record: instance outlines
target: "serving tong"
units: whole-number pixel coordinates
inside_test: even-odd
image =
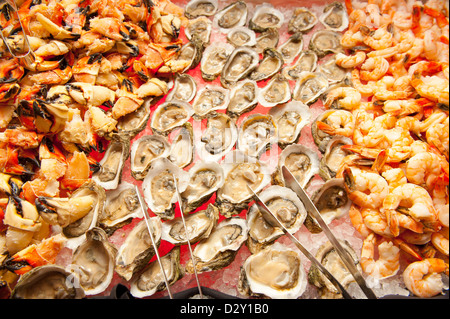
[[[357,268],[355,262],[348,252],[344,249],[327,225],[321,216],[319,211],[306,193],[286,166],[282,165],[282,173],[285,181],[285,185],[296,193],[304,205],[307,211],[313,215],[345,265],[354,278],[357,283],[368,299],[375,299],[377,298],[373,291],[367,286],[365,281],[361,274]],[[254,196],[255,202],[263,217],[271,226],[280,228],[309,260],[321,271],[340,292],[345,299],[352,299],[352,297],[340,283],[294,236],[290,233],[253,190],[251,187],[247,186]]]

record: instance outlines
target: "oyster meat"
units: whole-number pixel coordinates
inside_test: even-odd
[[[223,113],[216,113],[208,117],[206,127],[201,136],[199,151],[199,154],[201,158],[207,161],[218,161],[234,147],[238,137],[238,131],[235,122],[227,115]]]
[[[257,85],[254,81],[247,80],[243,80],[236,84],[231,87],[230,97],[230,101],[227,108],[227,113],[233,117],[237,117],[244,113],[248,112],[255,108],[258,103],[257,96],[259,89]]]
[[[295,100],[303,102],[305,104],[309,105],[315,102],[327,89],[329,85],[328,79],[321,73],[317,72],[301,72],[295,86],[292,97]]]
[[[83,289],[77,285],[74,285],[71,279],[74,275],[62,267],[57,265],[49,264],[50,265],[38,266],[21,276],[11,294],[11,299],[81,299],[85,297],[85,293]]]
[[[183,192],[186,188],[189,181],[189,175],[188,173],[171,162],[166,158],[157,158],[152,164],[143,182],[142,186],[145,200],[150,210],[163,219],[173,219],[175,214],[174,207],[177,200],[176,192],[174,182],[174,178],[176,178],[178,187],[180,192]]]
[[[256,39],[257,44],[256,42],[255,51],[258,53],[263,53],[263,51],[267,48],[275,48],[278,46],[279,40],[279,30],[276,28],[270,28],[265,31],[259,34],[259,35]]]
[[[280,71],[284,64],[284,60],[282,54],[275,49],[271,48],[266,48],[264,51],[264,57],[260,62],[258,66],[254,71],[250,73],[249,78],[254,81],[259,81],[264,80],[271,77]]]
[[[229,90],[215,85],[208,85],[202,89],[198,91],[197,95],[193,103],[194,114],[200,118],[204,117],[214,111],[226,109],[228,105],[230,92]]]
[[[188,240],[192,245],[202,239],[208,237],[217,223],[219,216],[219,211],[217,207],[208,203],[208,207],[204,210],[199,211],[185,216],[185,220],[187,232],[185,230],[182,218],[180,216],[169,221],[164,222],[162,226],[162,239],[163,239],[177,246],[187,244]]]
[[[284,226],[291,234],[295,234],[303,224],[306,218],[307,213],[302,203],[294,192],[288,188],[276,185],[272,185],[262,191],[258,196],[277,217]],[[280,228],[271,226],[266,221],[256,205],[252,205],[249,210],[247,216],[247,222],[249,230],[249,235],[247,243],[250,252],[256,253],[279,238],[284,234]]]
[[[303,51],[303,34],[300,32],[298,32],[289,37],[289,38],[286,42],[281,45],[280,45],[278,49],[281,54],[283,58],[285,63],[292,63]]]
[[[289,82],[286,78],[280,74],[276,74],[264,87],[259,89],[258,94],[258,101],[262,106],[270,108],[287,102],[291,99],[291,90]]]
[[[297,299],[305,292],[307,283],[307,277],[302,264],[300,254],[296,251],[278,243],[269,246],[257,253],[249,256],[241,268],[241,272],[239,277],[238,290],[242,295],[259,297],[263,296],[274,299]]]
[[[225,177],[225,181],[222,187],[217,191],[216,202],[218,204],[221,214],[227,217],[240,213],[244,209],[248,207],[248,203],[251,201],[253,194],[248,190],[247,185],[251,187],[257,193],[270,183],[270,177],[271,171],[267,164],[259,161],[255,158],[245,155],[241,150],[236,150],[227,154],[222,162],[222,166],[224,170]]]
[[[106,190],[115,189],[120,182],[124,165],[130,154],[130,141],[128,137],[123,135],[115,134],[109,144],[102,159],[99,163],[100,165],[100,169],[92,175],[92,179]]]
[[[206,17],[202,16],[192,20],[190,20],[188,25],[185,30],[186,37],[190,40],[192,40],[194,33],[197,37],[197,39],[201,41],[201,42],[204,46],[208,45],[210,41],[210,37],[212,29],[212,21]]]
[[[263,32],[270,28],[275,28],[280,29],[284,21],[284,16],[279,10],[275,9],[272,5],[267,3],[263,3],[262,5],[258,5],[255,9],[253,16],[249,22],[249,28],[257,32]]]
[[[305,32],[313,28],[317,24],[318,20],[316,15],[308,9],[304,7],[296,8],[288,24],[288,32],[292,34],[299,32]]]
[[[247,155],[254,157],[258,157],[270,147],[277,139],[277,129],[276,124],[272,116],[268,114],[266,115],[257,113],[249,116],[242,122],[239,131],[237,144],[237,148]]]
[[[246,46],[251,47],[255,45],[256,45],[256,35],[254,31],[244,26],[239,26],[234,28],[233,28],[228,32],[227,37],[227,41],[236,47]]]
[[[138,275],[133,278],[130,284],[130,292],[134,297],[139,298],[147,297],[152,295],[159,291],[167,290],[165,283],[164,277],[160,266],[157,260],[155,260],[147,265]],[[180,264],[180,247],[175,247],[168,253],[160,258],[163,269],[169,285],[173,285],[177,281],[183,277],[184,271]]]
[[[337,135],[332,137],[328,142],[326,147],[325,152],[321,159],[320,164],[320,175],[324,180],[328,180],[336,177],[337,172],[338,172],[343,161],[346,156],[350,154],[350,153],[342,148],[343,145],[349,145],[353,144],[352,139],[345,137]]]
[[[327,58],[327,60],[322,62],[319,66],[318,68],[318,72],[322,73],[328,79],[329,83],[336,83],[344,81],[347,77],[348,77],[349,73],[346,69],[342,68],[336,64],[335,55],[330,56],[332,57]]]
[[[225,65],[229,57],[232,53],[234,49],[234,46],[228,43],[214,42],[205,49],[202,57],[200,69],[201,69],[202,77],[205,81],[212,81],[216,79],[223,71]]]
[[[354,278],[348,270],[332,244],[328,241],[319,248],[315,256],[318,261],[339,281],[344,288],[348,288],[351,283],[354,282]],[[308,273],[308,281],[320,289],[321,298],[331,299],[342,298],[341,294],[336,288],[313,263]],[[352,257],[360,272],[362,272],[358,259],[358,257],[354,250],[347,241],[339,240],[341,245],[349,254]]]
[[[231,29],[238,26],[244,26],[247,21],[248,11],[248,7],[244,1],[237,1],[232,3],[217,13],[214,18],[213,23],[214,27],[224,33],[226,33]]]
[[[331,223],[335,219],[339,218],[343,216],[349,212],[352,203],[348,196],[345,187],[344,178],[334,178],[325,182],[317,192],[312,196],[312,200],[316,206],[322,217],[327,224]]]
[[[87,231],[86,236],[86,240],[73,252],[72,262],[69,269],[78,277],[80,286],[82,287],[86,295],[93,295],[101,293],[107,289],[113,278],[115,266],[115,260],[117,252],[116,248],[108,240],[107,234],[101,228],[95,227]]]
[[[328,29],[335,31],[343,31],[349,26],[349,21],[347,11],[343,4],[339,2],[334,2],[327,5],[324,9],[322,14],[319,18],[319,21]]]
[[[198,243],[193,251],[193,256],[195,260],[196,271],[200,273],[221,269],[231,264],[240,248],[247,239],[248,233],[246,220],[238,217],[233,217],[219,223],[208,237],[203,239]],[[186,270],[190,273],[194,272],[192,259],[190,259],[186,265]]]
[[[329,53],[337,53],[342,52],[341,41],[341,34],[338,32],[330,30],[320,30],[315,32],[311,38],[309,44],[309,49],[315,51],[319,57],[319,58],[323,57]]]
[[[259,55],[256,51],[249,47],[238,47],[231,53],[226,62],[224,66],[222,71],[220,80],[222,85],[227,88],[235,84],[249,75],[257,66],[259,62]]]
[[[130,162],[131,174],[135,179],[139,180],[143,180],[147,172],[150,167],[152,161],[160,157],[167,157],[169,154],[170,148],[169,144],[167,140],[164,136],[158,135],[145,135],[135,141],[134,142],[131,151]]]
[[[152,105],[152,99],[144,99],[144,103],[136,110],[119,118],[117,125],[117,129],[119,134],[124,136],[127,135],[129,136],[130,140],[132,139],[145,128],[147,124],[150,117],[151,111],[150,109]]]
[[[197,85],[193,77],[187,74],[177,74],[175,79],[173,88],[166,97],[166,101],[177,100],[185,102],[191,102],[194,98],[197,92]]]
[[[274,174],[274,180],[276,184],[284,186],[285,185],[281,169],[284,164],[287,167],[300,185],[301,187],[305,188],[314,176],[319,173],[319,158],[316,152],[306,146],[298,144],[293,144],[286,147],[281,153],[279,158],[278,167]]]
[[[158,249],[161,241],[161,231],[162,225],[160,217],[151,217],[149,220],[149,224],[153,232],[153,236],[156,247],[154,247],[147,227],[147,223],[145,219],[141,220],[138,224],[134,226],[127,236],[124,242],[120,247],[117,253],[115,264],[115,269],[118,275],[124,279],[129,281],[135,273],[143,269],[155,254],[155,249]]]
[[[283,148],[290,144],[298,142],[303,127],[309,124],[312,114],[308,106],[299,101],[292,101],[284,105],[270,109],[269,113],[273,118],[276,123],[278,135],[278,145]]]
[[[314,72],[317,66],[318,59],[317,55],[314,51],[310,50],[306,50],[301,52],[299,57],[296,62],[292,65],[288,67],[283,68],[282,74],[289,80],[297,81],[299,79],[302,72]]]
[[[216,162],[206,162],[202,161],[197,163],[189,169],[190,181],[186,189],[181,195],[183,202],[184,212],[188,213],[195,210],[209,199],[217,189],[223,185],[224,181],[224,176],[222,166]]]
[[[183,168],[187,166],[192,162],[194,154],[193,135],[193,130],[192,126],[189,122],[179,128],[174,129],[169,136],[170,146],[170,150],[168,158],[171,162],[178,166],[178,167]]]
[[[184,11],[185,16],[189,19],[193,19],[197,18],[201,16],[211,16],[215,14],[218,10],[218,0],[190,0],[186,5]]]
[[[150,124],[153,131],[159,134],[167,135],[171,131],[175,128],[183,125],[188,122],[191,117],[194,113],[194,111],[189,103],[175,100],[160,104],[153,113],[151,122]]]

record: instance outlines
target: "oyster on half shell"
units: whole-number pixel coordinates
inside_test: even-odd
[[[325,182],[317,192],[312,196],[312,200],[316,206],[322,217],[327,224],[331,223],[335,219],[339,218],[343,216],[349,212],[351,204],[352,204],[351,200],[348,198],[343,178],[334,178]]]
[[[219,6],[218,0],[190,0],[186,5],[184,11],[185,16],[190,19],[194,19],[199,17],[202,16],[210,16],[214,15],[217,11]]]
[[[270,108],[271,107],[288,102],[291,98],[291,90],[289,82],[286,78],[280,74],[276,74],[267,84],[265,87],[259,89],[258,94],[258,101],[262,106]]]
[[[273,48],[266,48],[264,51],[263,58],[257,67],[254,71],[250,73],[249,78],[254,81],[259,81],[264,80],[271,77],[280,71],[284,64],[284,60],[282,54]]]
[[[239,47],[234,50],[227,59],[222,71],[220,80],[222,85],[227,88],[235,84],[249,75],[257,66],[259,62],[259,54],[253,49],[249,47]]]
[[[246,46],[250,47],[256,45],[256,35],[254,31],[244,26],[240,26],[233,28],[228,32],[227,37],[227,41],[236,47]]]
[[[317,24],[318,20],[316,15],[308,9],[304,7],[300,7],[295,9],[293,14],[288,24],[288,32],[292,34],[299,32],[305,32],[313,28]]]
[[[213,26],[217,29],[226,34],[231,29],[238,26],[243,26],[247,23],[248,9],[247,4],[243,1],[237,1],[232,3],[217,13],[216,14],[213,21]]]
[[[128,135],[131,140],[139,133],[144,130],[150,117],[151,112],[152,100],[151,98],[147,98],[141,106],[136,110],[119,118],[117,125],[118,133],[121,135]]]
[[[263,296],[275,299],[295,299],[301,296],[305,292],[307,283],[307,276],[303,267],[300,255],[297,251],[278,243],[269,246],[257,253],[249,256],[241,268],[241,272],[239,277],[238,290],[242,295],[259,297]]]
[[[186,122],[182,127],[174,129],[169,135],[170,153],[169,151],[168,159],[173,163],[182,169],[192,163],[194,155],[193,132],[192,124],[190,122]]]
[[[232,217],[221,222],[216,226],[208,237],[203,239],[198,243],[193,251],[193,256],[195,260],[196,268],[196,272],[204,272],[222,269],[232,263],[237,253],[242,245],[246,240],[248,235],[246,220],[238,217]],[[194,272],[192,259],[190,259],[186,265],[186,270],[190,273]]]
[[[289,80],[297,81],[299,79],[302,72],[314,72],[317,66],[318,59],[317,55],[314,51],[310,50],[306,50],[301,52],[298,59],[293,65],[283,68],[282,74]]]
[[[337,53],[342,52],[341,39],[341,34],[338,32],[330,30],[320,30],[315,32],[311,38],[309,44],[309,49],[310,49],[316,52],[319,58],[323,57],[329,53]]]
[[[223,110],[227,108],[229,100],[230,91],[220,86],[212,85],[208,85],[200,90],[199,90],[195,99],[193,102],[193,107],[195,116],[201,118],[215,111],[219,110]]]
[[[231,87],[230,100],[227,109],[227,114],[234,118],[239,116],[244,113],[248,112],[255,108],[258,103],[257,96],[259,89],[255,81],[247,80],[243,80],[236,84]]]
[[[266,48],[275,48],[278,46],[280,34],[279,35],[279,30],[276,28],[268,28],[267,30],[259,34],[256,39],[257,44],[256,42],[255,50],[258,54],[263,52]]]
[[[341,148],[344,145],[349,145],[353,144],[353,140],[344,136],[336,135],[331,138],[328,142],[326,146],[325,152],[320,161],[320,175],[324,180],[328,180],[336,177],[337,172],[338,172],[343,161],[346,156],[351,153]]]
[[[237,148],[247,155],[254,157],[258,157],[272,145],[277,139],[277,126],[272,116],[268,114],[261,114],[257,113],[249,116],[240,124],[239,133],[237,144]]]
[[[197,85],[193,77],[188,74],[177,74],[175,79],[173,88],[166,97],[166,101],[177,100],[185,102],[191,102],[194,98],[197,92]]]
[[[347,11],[343,4],[339,2],[334,2],[327,5],[324,9],[322,14],[319,18],[319,21],[328,29],[335,31],[343,31],[349,26],[349,21]]]
[[[303,51],[303,34],[300,32],[298,32],[290,36],[288,40],[281,45],[280,45],[278,49],[281,54],[283,58],[285,63],[292,63]]]
[[[216,42],[211,44],[204,50],[200,68],[201,69],[202,77],[205,81],[212,81],[216,79],[223,71],[225,65],[228,60],[234,49],[234,46],[228,43]]]
[[[294,100],[300,101],[308,105],[314,103],[327,89],[329,85],[328,79],[321,73],[317,72],[304,72],[300,73],[295,86],[292,96]]]
[[[263,32],[270,28],[280,28],[284,22],[284,16],[279,10],[275,9],[272,5],[267,3],[262,4],[257,6],[252,17],[249,22],[249,28],[257,32]]]
[[[168,142],[164,136],[158,135],[145,135],[133,142],[131,150],[130,163],[131,174],[135,179],[139,180],[143,180],[147,172],[150,167],[152,161],[160,157],[167,157],[169,153],[170,147]]]
[[[183,125],[188,122],[191,117],[194,113],[194,111],[189,103],[176,100],[172,100],[161,104],[157,107],[153,113],[151,122],[150,124],[153,131],[159,134],[167,135],[171,131],[175,128]]]
[[[201,41],[201,42],[204,46],[208,45],[210,41],[210,37],[212,29],[212,21],[208,18],[203,16],[189,21],[188,25],[185,30],[186,37],[190,40],[191,40],[194,34],[198,37],[196,38]]]

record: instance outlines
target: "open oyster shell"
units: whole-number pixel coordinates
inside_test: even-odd
[[[236,143],[238,136],[238,130],[234,121],[227,115],[223,113],[215,113],[208,116],[207,120],[206,129],[204,130],[200,140],[199,154],[202,159],[206,161],[218,161],[222,159],[225,154],[232,150]]]
[[[335,56],[337,56],[335,54],[327,58],[327,60],[323,59],[321,64],[320,64],[317,71],[324,75],[328,80],[330,84],[332,83],[336,83],[344,81],[349,75],[349,71],[343,68],[342,68],[336,64]]]
[[[315,256],[318,261],[339,281],[344,288],[346,288],[355,280],[346,267],[339,255],[334,248],[331,242],[327,241],[319,248]],[[321,298],[331,299],[342,298],[342,296],[336,288],[323,274],[314,264],[312,264],[308,273],[308,281],[320,289]],[[347,241],[339,240],[341,245],[349,254],[353,259],[359,270],[361,272],[361,267],[358,260],[358,256]]]
[[[315,51],[319,57],[319,58],[323,57],[329,53],[337,53],[342,52],[341,39],[341,34],[338,32],[330,30],[320,30],[315,32],[311,38],[309,44],[309,49]]]
[[[181,195],[183,202],[184,212],[188,213],[195,210],[210,198],[216,190],[222,186],[224,182],[224,174],[221,165],[216,162],[206,162],[202,161],[197,163],[189,169],[190,181],[186,189]]]
[[[324,9],[322,15],[320,15],[319,20],[326,28],[335,31],[343,31],[349,26],[349,21],[347,11],[343,4],[339,2],[334,2],[327,5]]]
[[[147,265],[140,273],[134,276],[130,284],[130,292],[134,297],[139,298],[147,297],[152,295],[159,291],[167,290],[161,268],[157,260],[155,260]],[[180,264],[180,247],[175,247],[168,253],[160,258],[169,285],[172,285],[184,276],[184,271]]]
[[[246,3],[243,1],[237,1],[232,3],[223,9],[216,13],[213,22],[213,26],[217,29],[224,33],[226,33],[233,28],[239,26],[243,26],[247,23],[248,9]]]
[[[241,268],[241,272],[239,277],[238,290],[242,295],[259,297],[263,296],[274,299],[295,299],[301,296],[306,289],[307,281],[307,277],[302,264],[300,254],[295,250],[290,249],[283,245],[276,243],[269,246],[257,253],[249,256]]]
[[[342,136],[336,135],[331,138],[328,142],[326,147],[325,152],[320,161],[320,170],[319,174],[324,180],[328,180],[336,177],[336,175],[339,169],[341,164],[346,156],[350,154],[350,152],[343,150],[341,146],[345,145],[349,145],[353,144],[352,139]]]
[[[188,122],[191,117],[194,113],[194,111],[189,103],[175,100],[172,101],[164,102],[157,107],[153,113],[151,122],[150,124],[153,131],[159,134],[167,135],[171,131],[175,128],[183,125]]]
[[[256,39],[257,44],[256,42],[255,50],[258,54],[263,53],[266,48],[275,48],[278,46],[279,40],[279,29],[275,28],[268,28],[267,30],[259,34]]]
[[[194,115],[200,118],[202,118],[214,111],[226,109],[228,105],[230,92],[229,90],[219,86],[213,85],[208,85],[202,89],[198,91],[197,95],[193,103]]]
[[[25,274],[21,276],[11,294],[11,299],[81,299],[85,297],[85,292],[79,285],[73,284],[73,274],[66,270],[62,267],[57,265],[50,264],[47,265],[35,267]]]
[[[257,32],[263,32],[270,28],[280,28],[284,22],[284,16],[279,10],[275,9],[272,5],[267,3],[263,3],[263,4],[256,7],[253,15],[249,22],[249,28]]]
[[[291,90],[289,82],[286,78],[280,74],[277,74],[269,81],[265,87],[259,89],[258,94],[258,101],[262,106],[270,108],[280,104],[287,103],[291,98]]]
[[[305,32],[313,28],[317,24],[318,20],[316,15],[308,9],[304,7],[296,8],[288,24],[288,32],[292,34],[299,32]]]
[[[189,175],[188,173],[171,162],[166,158],[157,158],[152,164],[144,180],[142,185],[144,197],[149,209],[164,220],[169,219],[173,219],[175,212],[174,208],[175,204],[178,200],[176,194],[174,182],[174,178],[176,178],[179,191],[183,192],[186,188],[189,182]]]
[[[212,21],[208,18],[203,16],[189,21],[188,25],[185,29],[185,33],[188,40],[192,40],[194,33],[197,37],[197,39],[201,41],[201,42],[204,46],[208,45],[210,41],[210,37],[212,29]]]
[[[185,16],[190,19],[194,19],[199,17],[202,16],[211,16],[215,14],[218,10],[218,6],[219,6],[218,0],[190,0],[186,5],[184,11]]]
[[[282,73],[287,79],[295,81],[299,79],[302,72],[314,72],[317,66],[318,59],[317,55],[314,51],[310,50],[306,50],[301,52],[299,57],[293,65],[283,68]]]
[[[278,166],[273,175],[273,180],[274,184],[285,186],[285,184],[281,169],[284,164],[287,167],[297,180],[301,187],[306,188],[306,187],[314,176],[319,173],[319,158],[316,152],[306,146],[298,144],[293,144],[286,147],[281,153],[279,157]]]
[[[249,78],[254,81],[259,81],[264,80],[271,77],[280,71],[284,64],[284,60],[282,54],[273,48],[266,48],[264,51],[264,55],[262,59],[257,67],[254,71],[250,73]]]
[[[226,64],[227,60],[234,50],[234,46],[228,43],[215,42],[211,44],[204,50],[200,68],[201,69],[202,77],[205,81],[212,81],[216,79],[223,71],[224,67]]]
[[[100,165],[100,169],[92,175],[92,179],[106,190],[115,189],[121,181],[122,173],[124,165],[130,154],[130,141],[128,136],[117,134],[115,134],[109,144],[102,159],[99,163]]]
[[[260,198],[277,217],[283,224],[288,231],[293,234],[297,232],[303,224],[306,218],[307,213],[302,203],[297,196],[291,189],[277,185],[273,185],[263,190],[259,195]],[[274,227],[267,223],[256,205],[252,205],[247,215],[247,222],[249,230],[249,235],[247,245],[251,253],[256,253],[268,245],[270,245],[284,234],[280,228]]]
[[[193,134],[193,130],[191,122],[186,122],[182,127],[174,129],[169,135],[170,151],[168,157],[169,160],[176,165],[181,168],[188,166],[192,162],[194,154]]]
[[[253,194],[247,189],[247,184],[257,193],[270,183],[271,168],[265,163],[260,161],[256,158],[246,155],[241,150],[236,150],[227,154],[222,162],[222,166],[224,170],[225,178],[224,184],[217,192],[216,203],[219,207],[221,214],[227,217],[240,213],[244,209],[248,207],[248,204],[252,199]]]
[[[177,100],[185,102],[191,102],[194,98],[197,92],[197,85],[193,77],[188,74],[177,74],[175,79],[173,88],[166,97],[166,101]]]
[[[145,135],[133,142],[131,149],[131,155],[130,164],[131,174],[135,179],[139,180],[143,180],[153,160],[160,157],[167,157],[169,154],[170,148],[169,144],[167,140],[164,136],[158,135]]]
[[[150,235],[148,231],[146,220],[143,219],[131,230],[124,242],[120,247],[117,253],[115,265],[115,269],[119,276],[128,281],[132,278],[133,274],[143,269],[155,254],[155,248],[152,243]],[[149,222],[153,231],[153,237],[155,241],[156,249],[159,247],[161,239],[161,231],[162,225],[160,217],[150,217]]]
[[[255,108],[258,103],[257,97],[259,89],[256,82],[249,80],[243,80],[236,84],[231,87],[230,100],[227,109],[227,114],[233,117],[237,117],[244,113],[248,112]]]
[[[247,117],[241,124],[239,130],[239,134],[237,144],[237,148],[247,155],[254,157],[258,157],[270,147],[277,139],[277,126],[272,116],[268,114],[261,114],[253,114]]]
[[[255,45],[256,45],[256,35],[254,31],[244,26],[233,27],[228,33],[227,36],[227,41],[236,47],[246,46],[251,47]]]
[[[99,217],[99,225],[110,235],[117,229],[131,222],[133,218],[142,218],[143,214],[136,191],[135,185],[123,181],[115,190],[108,191],[106,195],[106,200],[103,211]]]
[[[213,229],[216,225],[219,217],[219,210],[216,206],[209,204],[206,209],[185,216],[186,228],[189,234],[186,234],[182,218],[178,217],[163,223],[162,228],[162,239],[163,239],[177,246],[187,244],[189,237],[189,241],[192,245],[200,240],[200,239],[208,237]]]
[[[239,81],[247,77],[257,66],[259,62],[259,54],[253,49],[249,47],[238,47],[232,52],[226,61],[222,71],[220,80],[222,85],[227,88],[235,84]]]
[[[280,45],[278,49],[281,54],[283,58],[285,63],[292,63],[303,51],[303,35],[301,32],[297,32],[288,38],[288,40],[281,45]]]
[[[329,85],[328,79],[321,73],[317,72],[304,72],[300,73],[293,92],[292,98],[295,100],[300,101],[308,105],[314,103],[327,89]]]
[[[84,289],[86,295],[93,295],[98,294],[106,290],[109,286],[113,278],[115,266],[115,260],[117,252],[116,248],[108,240],[107,234],[101,228],[95,227],[86,232],[86,240],[73,252],[72,262],[69,269],[78,277],[80,286]]]
[[[312,114],[308,106],[299,101],[293,101],[281,106],[270,109],[269,113],[273,118],[276,123],[278,136],[277,144],[282,148],[283,148],[290,144],[296,143],[300,136],[303,127],[309,124]]]
[[[195,260],[196,270],[198,273],[211,271],[221,269],[231,264],[240,248],[247,238],[248,232],[246,221],[244,219],[237,217],[232,217],[221,222],[215,227],[209,237],[203,239],[198,243],[193,251],[193,256]],[[187,272],[194,273],[192,259],[190,259],[186,265]]]
[[[122,135],[128,135],[130,139],[134,138],[137,134],[144,130],[147,124],[150,117],[151,112],[150,107],[151,109],[153,99],[147,98],[144,102],[138,109],[131,113],[125,115],[119,118],[116,126],[119,134]]]
[[[348,198],[343,178],[334,178],[325,182],[317,192],[312,196],[312,200],[315,204],[323,219],[327,224],[331,223],[333,220],[341,217],[348,213],[350,209],[352,203],[350,199]]]

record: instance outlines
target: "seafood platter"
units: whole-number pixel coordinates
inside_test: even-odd
[[[99,298],[121,287],[133,298],[166,298],[201,285],[231,298],[314,299],[365,298],[359,278],[377,299],[388,295],[424,298],[438,297],[448,293],[449,187],[449,2],[442,0],[249,1],[187,0],[8,0],[0,2],[0,145],[0,298]],[[286,178],[285,170],[290,172],[299,188],[307,192],[308,204]],[[299,251],[297,241],[311,253],[311,259]],[[265,213],[270,212],[279,223],[270,223]]]

